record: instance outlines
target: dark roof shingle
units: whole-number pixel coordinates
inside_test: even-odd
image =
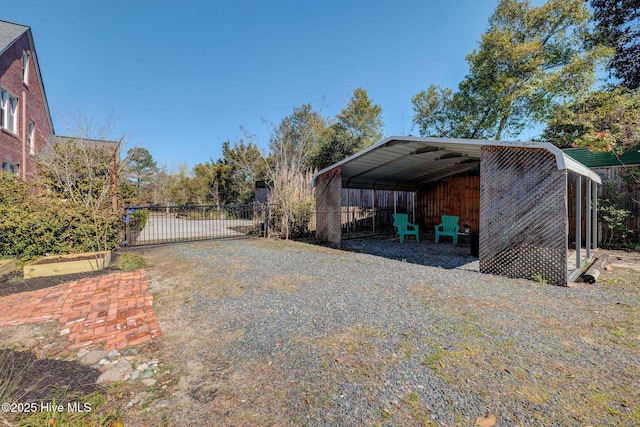
[[[24,33],[29,30],[30,27],[22,25],[0,20],[0,54],[6,50],[10,46]]]

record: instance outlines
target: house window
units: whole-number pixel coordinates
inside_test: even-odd
[[[18,132],[17,131],[18,102],[18,99],[8,92],[0,89],[0,126],[5,128],[14,133]]]
[[[34,138],[35,124],[32,120],[29,123],[29,150],[31,155],[35,154],[35,143]]]
[[[29,56],[27,52],[23,50],[23,82],[28,85],[29,67]]]
[[[13,173],[17,175],[19,171],[19,166],[18,164],[14,164],[7,162],[3,162],[2,165],[2,171],[5,172]]]

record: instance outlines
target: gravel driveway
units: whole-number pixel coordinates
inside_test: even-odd
[[[606,272],[602,283],[565,288],[477,273],[477,259],[468,256],[468,248],[430,242],[400,244],[389,239],[347,241],[343,251],[300,243],[246,239],[146,248],[143,252],[153,265],[149,272],[157,315],[164,333],[158,344],[176,379],[157,406],[141,417],[141,422],[169,421],[169,425],[212,425],[405,426],[409,425],[472,426],[476,418],[495,413],[498,426],[535,426],[640,425],[640,300],[638,292],[640,273],[629,270]]]

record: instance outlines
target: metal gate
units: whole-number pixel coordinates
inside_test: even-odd
[[[265,206],[260,204],[246,204],[242,205],[175,206],[167,206],[129,207],[124,210],[124,233],[123,246],[136,246],[226,238],[239,238],[261,234],[265,220]]]

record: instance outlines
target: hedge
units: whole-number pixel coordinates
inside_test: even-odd
[[[6,173],[0,173],[0,257],[15,257],[22,263],[49,254],[63,254],[87,252],[115,248],[121,235],[121,222],[117,216],[107,212],[99,212],[94,222],[94,215],[90,208],[73,204],[65,200],[46,194],[30,195],[30,187],[13,175]],[[102,236],[98,241],[97,235]]]

